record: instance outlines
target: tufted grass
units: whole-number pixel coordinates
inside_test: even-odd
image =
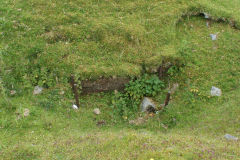
[[[213,1],[201,0],[196,1],[176,0],[166,0],[162,1],[154,0],[147,1],[143,0],[131,1],[132,0],[101,1],[93,0],[89,1],[77,0],[69,1],[65,0],[61,1],[50,1],[40,0],[23,1],[19,0],[13,1],[9,0],[7,1],[1,1],[0,14],[1,12],[1,30],[0,49],[8,55],[4,62],[5,69],[14,72],[19,70],[18,66],[25,66],[29,63],[41,63],[42,68],[46,68],[49,70],[55,70],[56,74],[59,72],[64,72],[63,76],[68,76],[68,72],[79,74],[82,79],[90,78],[95,79],[103,76],[107,77],[112,76],[135,76],[141,74],[143,64],[151,68],[159,66],[164,58],[176,59],[178,50],[175,45],[178,41],[175,34],[177,29],[176,25],[183,15],[190,15],[203,12],[211,14],[213,18],[224,18],[229,21],[236,21],[238,27],[240,21],[238,4],[240,3],[236,0],[230,2],[217,0]],[[37,60],[28,59],[29,56],[37,56]],[[66,72],[62,71],[66,68],[68,68]],[[38,73],[33,72],[36,77]]]

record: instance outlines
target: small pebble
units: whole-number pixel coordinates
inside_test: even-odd
[[[92,111],[97,115],[101,114],[101,113],[99,108],[96,108]]]
[[[11,95],[15,95],[16,94],[16,90],[11,90],[10,93]]]
[[[217,40],[217,35],[215,34],[210,34],[210,36],[213,41]]]
[[[29,109],[25,109],[24,112],[24,117],[30,116],[29,115],[30,112]]]
[[[78,106],[74,104],[72,106],[73,109],[77,110],[78,108]]]

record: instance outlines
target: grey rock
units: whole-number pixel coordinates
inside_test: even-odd
[[[215,34],[210,34],[210,36],[213,41],[217,40],[217,35]]]
[[[35,86],[33,93],[35,95],[40,94],[43,90],[43,88],[39,86]]]
[[[204,14],[204,18],[207,19],[211,18],[210,17],[210,15],[206,13],[202,13]]]
[[[222,94],[222,93],[221,89],[220,89],[216,87],[212,86],[211,91],[211,96],[221,96]]]
[[[97,115],[101,114],[101,113],[99,108],[96,108],[92,111]]]
[[[140,106],[141,107],[141,111],[144,112],[145,112],[152,108],[155,109],[156,109],[156,105],[154,103],[152,99],[145,97],[144,98]]]
[[[227,134],[223,137],[226,138],[228,140],[232,140],[237,141],[238,139],[238,138],[229,134]]]

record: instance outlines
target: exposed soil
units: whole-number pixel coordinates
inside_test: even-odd
[[[160,65],[157,71],[158,76],[160,80],[161,80],[169,74],[167,74],[168,70],[172,67],[172,64],[170,63],[165,63],[163,60],[162,65]]]
[[[104,78],[93,81],[83,81],[81,82],[82,86],[81,94],[87,94],[101,92],[105,92],[117,90],[119,91],[124,89],[126,84],[130,81],[130,78],[126,77],[120,77],[116,78]]]

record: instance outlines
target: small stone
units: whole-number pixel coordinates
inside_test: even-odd
[[[33,93],[35,95],[40,94],[42,92],[43,88],[39,86],[35,86]]]
[[[141,107],[141,111],[144,112],[151,110],[155,109],[154,110],[156,109],[156,105],[154,103],[152,99],[145,97],[144,98],[140,106]]]
[[[204,14],[204,18],[207,19],[211,18],[210,17],[210,15],[206,13],[202,13]]]
[[[72,108],[75,110],[79,109],[78,108],[78,106],[74,104],[73,103]]]
[[[213,41],[217,40],[217,35],[215,34],[210,34],[210,36]]]
[[[238,138],[229,134],[226,134],[224,137],[229,140],[232,140],[237,141],[238,139]]]
[[[24,117],[30,116],[29,115],[30,112],[29,109],[25,109],[24,112]]]
[[[211,91],[211,96],[221,96],[222,94],[221,89],[220,89],[216,87],[212,86]]]
[[[97,115],[99,115],[101,113],[99,108],[96,108],[92,111]]]
[[[16,90],[11,90],[10,93],[11,95],[15,95],[16,94]]]
[[[66,93],[64,91],[60,91],[59,93],[60,95],[64,95]]]

